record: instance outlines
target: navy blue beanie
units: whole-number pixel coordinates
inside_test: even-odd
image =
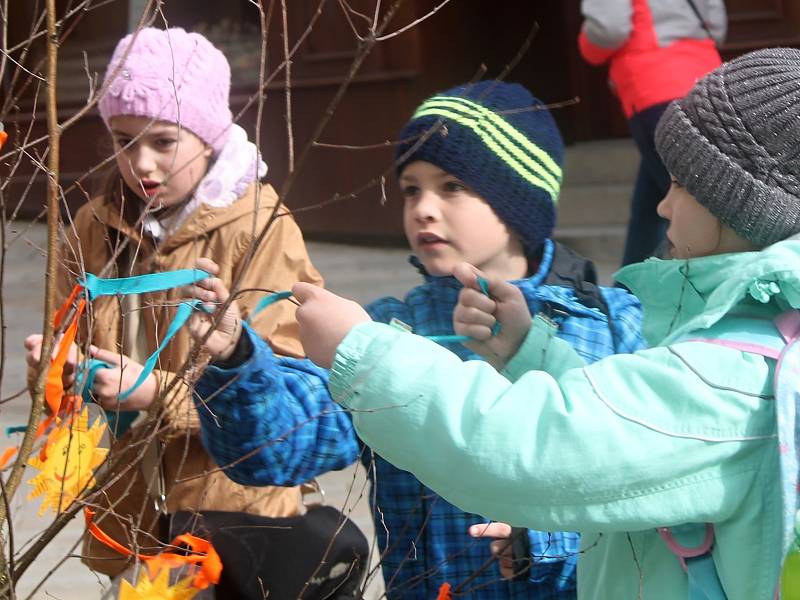
[[[517,234],[527,253],[535,252],[553,232],[556,218],[555,207],[560,190],[564,149],[560,133],[548,109],[523,86],[496,81],[483,81],[446,90],[428,99],[420,106],[401,132],[396,155],[398,177],[408,164],[417,161],[429,162],[461,180],[489,203],[500,219]]]

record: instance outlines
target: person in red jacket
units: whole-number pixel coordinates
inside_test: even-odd
[[[670,102],[685,95],[698,79],[722,63],[717,47],[724,39],[727,26],[726,10],[723,0],[582,0],[581,9],[584,19],[579,38],[579,48],[584,59],[594,66],[608,62],[610,85],[618,97],[641,155],[641,159],[633,194],[623,260],[623,265],[641,261],[651,255],[664,238],[666,222],[656,214],[656,205],[665,196],[671,179],[654,148],[654,132],[659,119]]]

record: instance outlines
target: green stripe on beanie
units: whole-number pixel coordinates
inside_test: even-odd
[[[430,108],[415,114],[416,118],[432,115],[448,118],[473,130],[489,149],[525,179],[548,192],[555,204],[559,191],[559,182],[555,181],[550,173],[548,173],[537,164],[521,156],[519,150],[512,147],[502,141],[493,139],[493,135],[497,138],[497,131],[493,129],[486,122],[459,115],[459,114],[440,108]],[[544,177],[548,178],[550,181],[545,180]]]
[[[529,156],[534,158],[545,169],[546,177],[558,192],[562,178],[562,169],[549,155],[510,124],[501,116],[465,98],[450,96],[435,96],[422,104],[412,118],[417,118],[429,107],[441,107],[450,108],[474,118],[482,125],[491,131],[497,132],[495,136],[498,140],[506,141],[510,149],[520,149],[527,152]],[[529,163],[529,158],[520,156],[524,163]],[[533,170],[539,170],[534,165]]]

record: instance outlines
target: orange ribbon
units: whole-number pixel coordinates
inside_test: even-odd
[[[170,569],[185,565],[198,565],[199,569],[194,576],[193,586],[198,589],[206,589],[209,585],[218,583],[222,569],[222,563],[218,554],[210,542],[187,533],[176,537],[170,545],[174,546],[185,545],[191,554],[186,555],[173,552],[165,552],[155,555],[144,555],[136,553],[121,544],[102,531],[93,520],[95,513],[87,507],[84,510],[87,529],[94,538],[124,556],[134,556],[146,564],[151,580],[155,577],[161,569],[166,567]]]
[[[75,314],[60,342],[55,358],[51,362],[45,384],[45,400],[49,409],[49,414],[39,423],[33,440],[38,440],[47,430],[59,416],[68,420],[80,410],[81,404],[81,397],[71,394],[65,396],[62,378],[64,366],[69,353],[70,348],[76,337],[80,317],[85,309],[86,299],[81,299],[79,303]],[[81,285],[76,285],[60,308],[56,312],[53,319],[54,330],[58,329],[69,310],[83,289]],[[4,467],[19,449],[18,447],[11,447],[4,450],[0,458],[0,470]],[[41,460],[46,460],[47,444],[40,449],[40,456]]]
[[[76,337],[80,318],[85,308],[86,300],[80,299],[76,312],[61,340],[55,357],[51,362],[47,377],[45,388],[45,399],[52,414],[58,413],[61,407],[61,402],[64,395],[64,389],[62,377],[64,367],[72,345]],[[60,312],[64,307],[55,315],[60,319],[64,316]]]
[[[16,447],[10,447],[5,449],[0,457],[0,469],[4,468],[12,456],[17,452],[18,448]]]
[[[67,313],[83,289],[81,285],[75,285],[67,298],[62,305],[56,312],[53,319],[53,323],[54,329],[58,329]]]
[[[40,439],[58,417],[54,414],[50,414],[40,422],[34,435],[34,440]],[[13,446],[5,449],[0,457],[0,469],[4,468],[8,462],[19,450],[19,446]],[[79,409],[81,398],[71,395],[66,398],[70,410],[74,410]],[[41,460],[46,460],[47,454],[47,440],[40,450],[39,456]],[[74,400],[72,399],[77,399],[77,406]]]
[[[446,582],[440,586],[439,591],[437,596],[437,600],[452,600],[451,584]]]

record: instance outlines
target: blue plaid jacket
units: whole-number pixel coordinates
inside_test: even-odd
[[[449,581],[457,595],[489,600],[524,599],[550,600],[575,597],[575,568],[580,545],[577,533],[528,531],[533,565],[528,581],[510,582],[501,579],[487,540],[470,538],[469,526],[489,521],[483,516],[464,513],[428,489],[411,474],[398,469],[367,449],[360,449],[347,413],[332,402],[326,389],[327,372],[304,360],[274,357],[268,346],[250,330],[246,330],[254,349],[248,361],[233,370],[210,366],[196,385],[204,445],[219,465],[230,465],[225,471],[233,480],[246,485],[290,485],[305,482],[322,473],[345,467],[361,456],[375,487],[373,508],[388,598],[434,600],[441,584]],[[529,278],[514,282],[523,291],[532,313],[545,312],[559,324],[559,336],[569,341],[589,363],[613,353],[628,353],[642,348],[640,302],[621,289],[599,288],[606,310],[591,305],[572,288],[541,285],[551,272],[554,245],[548,241],[538,273]],[[386,323],[396,317],[422,335],[452,335],[452,314],[461,286],[454,278],[425,276],[425,283],[411,290],[403,302],[394,298],[378,299],[366,308],[374,320]],[[449,348],[464,360],[481,359],[457,343]]]

